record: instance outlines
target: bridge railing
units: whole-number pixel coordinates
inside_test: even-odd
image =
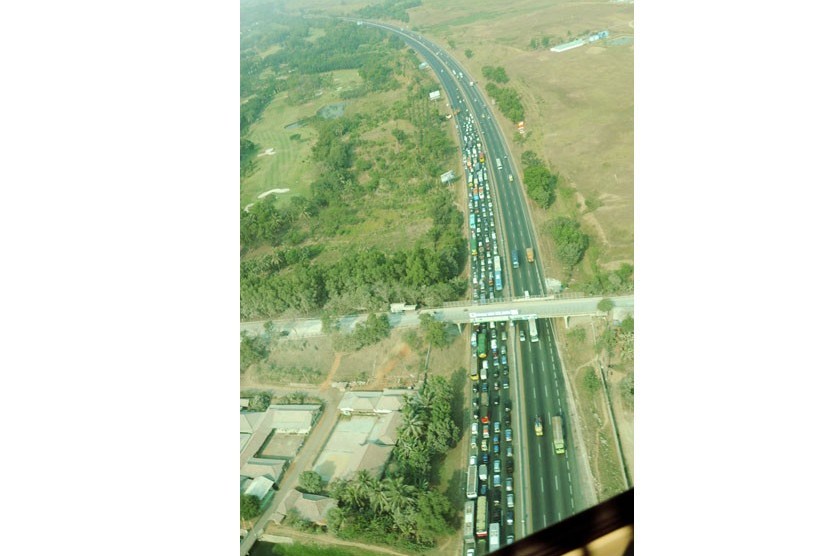
[[[527,297],[523,296],[506,296],[500,299],[483,303],[477,303],[471,300],[467,300],[444,302],[442,305],[443,308],[450,308],[475,306],[484,307],[499,303],[509,303],[526,300],[530,301],[535,300],[557,300],[580,299],[592,297],[601,297],[586,294],[582,292],[563,292],[552,294],[532,295]]]

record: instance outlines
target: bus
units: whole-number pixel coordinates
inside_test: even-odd
[[[563,424],[561,416],[552,416],[552,432],[554,448],[556,454],[565,454],[565,447],[563,429]]]
[[[477,497],[478,480],[477,471],[476,465],[468,465],[467,488],[467,498],[473,500]],[[471,517],[471,529],[472,527],[472,515]],[[472,504],[472,502],[468,502],[468,504]]]
[[[489,551],[492,552],[498,550],[500,543],[500,522],[494,522],[490,523],[489,536]]]
[[[470,214],[469,217],[469,221],[470,227],[471,229],[475,229],[476,218],[475,214]]]
[[[487,538],[487,525],[486,518],[487,500],[486,496],[479,496],[476,505],[476,525],[475,536],[478,538]]]
[[[494,258],[495,287],[496,291],[500,291],[503,289],[502,280],[502,273],[500,261],[500,256],[496,255]]]
[[[533,318],[528,320],[529,324],[530,336],[531,342],[539,342],[536,324],[536,320],[537,319]],[[479,338],[480,343],[481,338]]]
[[[477,342],[478,342],[477,351],[478,357],[482,359],[486,359],[487,355],[486,334],[482,332],[479,334]]]
[[[474,536],[475,501],[467,501],[465,504],[464,527],[464,540],[472,540]]]

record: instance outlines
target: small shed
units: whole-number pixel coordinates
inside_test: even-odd
[[[438,100],[440,97],[440,90],[436,90],[429,93],[429,100],[431,101]]]

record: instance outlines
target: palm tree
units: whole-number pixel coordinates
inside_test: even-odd
[[[365,502],[368,502],[371,497],[371,487],[376,479],[365,469],[359,471],[351,483],[354,485],[355,491],[357,498],[357,505],[361,507],[365,506]]]
[[[413,497],[416,491],[415,487],[406,484],[402,477],[399,476],[393,479],[387,479],[384,481],[387,491],[388,507],[394,513],[405,509],[413,505],[415,501]]]

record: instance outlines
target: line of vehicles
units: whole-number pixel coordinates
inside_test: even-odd
[[[509,364],[507,357],[507,346],[508,334],[506,321],[473,324],[470,341],[475,341],[478,356],[473,358],[471,368],[472,390],[472,415],[470,453],[467,472],[464,537],[467,554],[476,554],[475,541],[480,542],[479,555],[498,549],[503,539],[508,544],[514,541],[514,528],[515,494],[513,488],[514,458],[512,419],[512,403],[510,396]]]

